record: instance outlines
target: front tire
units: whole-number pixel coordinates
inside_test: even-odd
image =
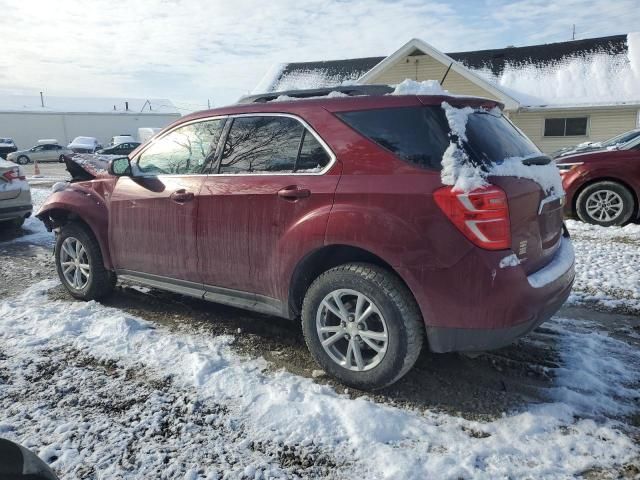
[[[25,165],[29,163],[30,159],[26,156],[23,155],[17,158],[17,163],[21,165]]]
[[[116,278],[115,274],[104,267],[103,258],[99,245],[92,232],[82,224],[71,223],[62,227],[57,237],[54,254],[57,272],[63,285],[73,297],[83,300],[98,300],[110,294],[115,286]]]
[[[374,265],[359,263],[340,265],[321,275],[313,282],[304,299],[302,313],[302,323],[305,340],[314,360],[328,373],[347,385],[364,390],[373,390],[385,387],[395,382],[408,372],[415,363],[420,353],[424,338],[424,327],[418,307],[409,290],[393,273]]]
[[[58,161],[60,163],[64,163],[64,156],[62,155],[60,155]]]
[[[576,201],[576,212],[579,218],[584,222],[603,226],[620,226],[626,224],[630,219],[633,214],[635,207],[635,203],[633,195],[625,186],[613,181],[601,181],[589,185],[581,191]]]

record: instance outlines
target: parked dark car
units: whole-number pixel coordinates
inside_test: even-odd
[[[465,193],[441,182],[441,161],[449,143],[450,129],[441,103],[480,109],[470,117],[469,153],[490,151],[501,163],[514,150],[540,157],[542,153],[504,117],[488,111],[501,105],[489,100],[460,97],[368,94],[364,89],[355,96],[271,102],[277,95],[247,99],[243,104],[187,115],[126,157],[111,161],[108,173],[96,173],[94,180],[71,183],[66,189],[52,194],[37,215],[49,229],[57,229],[55,260],[61,282],[74,297],[85,300],[101,298],[111,292],[117,278],[272,315],[301,320],[307,345],[320,367],[346,384],[365,389],[385,387],[403,376],[417,360],[425,337],[432,352],[476,351],[504,346],[539,325],[557,311],[569,294],[574,279],[573,249],[563,230],[561,197],[551,199],[532,179],[491,176],[491,185]],[[309,92],[288,92],[287,96],[310,96]]]
[[[138,142],[126,142],[109,147],[98,150],[96,153],[104,155],[127,155],[137,148],[141,144]]]
[[[0,138],[0,158],[6,159],[8,154],[17,151],[17,147],[13,139],[4,137],[6,138]]]
[[[619,149],[601,150],[564,157],[557,159],[557,165],[560,170],[567,198],[565,210],[568,215],[577,217],[585,222],[605,226],[619,226],[639,218],[640,178],[640,136],[634,140],[625,144]]]
[[[599,142],[585,142],[577,145],[565,147],[553,153],[552,158],[556,159],[567,156],[592,151],[618,148],[629,142],[636,140],[640,135],[640,129],[634,129],[611,138],[605,141]]]

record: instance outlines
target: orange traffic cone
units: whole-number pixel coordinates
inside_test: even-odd
[[[34,175],[41,175],[41,173],[38,164],[37,160],[34,160]]]

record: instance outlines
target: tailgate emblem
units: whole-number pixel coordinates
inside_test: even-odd
[[[518,257],[519,255],[520,257],[526,255],[528,242],[526,241],[528,240],[524,240],[519,243]]]

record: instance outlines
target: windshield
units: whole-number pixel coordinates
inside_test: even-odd
[[[634,139],[640,135],[640,130],[626,132],[620,135],[614,137],[606,141],[602,142],[601,146],[605,148],[622,144],[626,143]]]
[[[480,164],[501,164],[506,159],[515,157],[524,158],[544,155],[526,136],[501,114],[487,111],[477,111],[468,117],[466,133],[468,141],[464,144],[474,160]]]
[[[8,138],[0,138],[0,143],[4,143],[8,144],[13,143],[12,139]]]

